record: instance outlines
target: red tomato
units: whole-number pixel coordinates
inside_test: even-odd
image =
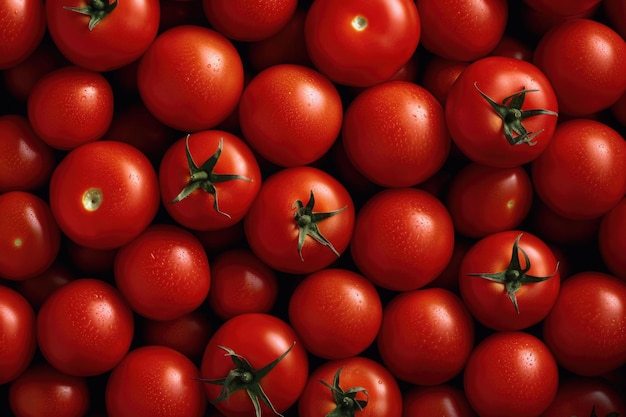
[[[349,105],[346,110],[342,133],[343,146],[349,159],[360,172],[374,183],[387,187],[407,187],[417,185],[432,176],[443,166],[450,149],[450,139],[446,126],[443,108],[433,95],[419,85],[405,81],[393,81],[380,84],[361,92]]]
[[[239,106],[239,121],[244,138],[262,157],[275,164],[282,166],[292,166],[305,165],[316,161],[330,149],[340,132],[343,114],[341,98],[335,87],[326,77],[314,70],[303,66],[287,64],[273,66],[261,72],[250,81],[243,92]]]
[[[34,194],[22,191],[11,191],[0,195],[0,277],[12,280],[22,280],[31,278],[45,271],[54,261],[60,250],[61,233],[47,202]]]
[[[82,144],[100,139],[110,127],[114,112],[113,93],[112,87],[104,76],[97,72],[74,66],[68,66],[53,71],[44,76],[34,85],[27,102],[28,108],[28,117],[34,130],[41,139],[53,148],[65,150],[73,149]]]
[[[510,167],[524,164],[533,160],[543,152],[551,139],[557,122],[557,104],[556,97],[549,80],[539,69],[531,63],[513,58],[497,56],[490,56],[471,63],[460,75],[450,89],[445,106],[446,121],[453,140],[460,150],[474,162],[497,167]]]
[[[127,0],[120,3],[116,0],[109,1],[87,0],[45,0],[48,27],[52,40],[65,57],[74,64],[96,71],[109,71],[127,65],[139,58],[153,42],[158,30],[160,11],[158,0]]]
[[[112,249],[96,249],[80,245],[70,240],[66,240],[64,250],[68,260],[73,269],[84,276],[107,277],[111,277],[114,267],[114,263],[118,248]]]
[[[162,225],[152,224],[131,242],[118,250],[115,260],[114,274],[116,286],[134,311],[144,317],[155,320],[172,320],[192,312],[202,304],[208,295],[211,280],[209,262],[203,247],[197,238],[187,230],[171,225]]]
[[[191,132],[212,128],[222,122],[235,110],[243,88],[243,67],[240,56],[231,42],[218,32],[205,27],[193,25],[181,25],[167,30],[159,35],[141,58],[137,73],[137,84],[140,95],[147,108],[161,122],[176,129]]]
[[[538,196],[548,207],[561,216],[574,219],[589,219],[602,216],[619,203],[626,193],[626,143],[621,135],[606,124],[588,119],[573,119],[559,124],[549,145],[543,154],[532,163],[531,169],[533,185]]]
[[[0,33],[0,71],[14,66],[23,61],[36,50],[43,38],[46,31],[46,19],[44,2],[40,0],[17,1],[15,0],[3,0],[0,4],[0,25],[3,29]]]
[[[147,157],[131,145],[114,141],[98,141],[82,145],[69,153],[56,167],[50,182],[50,207],[61,229],[70,239],[79,244],[96,249],[113,249],[128,243],[141,233],[150,223],[156,215],[160,200],[157,176]]]
[[[421,76],[421,81],[420,85],[426,89],[443,105],[445,105],[448,93],[452,85],[469,64],[463,61],[449,60],[434,55],[426,64]]]
[[[375,1],[349,0],[340,1],[330,0],[316,0],[308,10],[305,25],[305,38],[307,50],[314,65],[320,72],[336,83],[352,86],[367,87],[387,80],[412,58],[420,39],[420,17],[413,1],[407,0]]]
[[[567,218],[555,212],[539,199],[535,198],[533,206],[529,218],[532,232],[544,240],[559,245],[588,244],[597,238],[598,229],[602,218],[598,217],[589,219],[575,219]]]
[[[58,288],[68,283],[76,278],[75,274],[66,264],[57,259],[52,265],[39,275],[16,283],[16,288],[28,301],[35,310],[38,310],[48,296]]]
[[[403,395],[403,417],[437,416],[452,417],[477,417],[476,413],[471,407],[464,392],[460,389],[453,385],[445,384],[440,385],[411,387]]]
[[[207,345],[201,363],[201,376],[208,398],[225,417],[250,417],[254,414],[258,417],[271,413],[277,414],[283,412],[296,403],[304,388],[308,375],[308,360],[307,353],[293,329],[285,322],[275,316],[261,313],[246,313],[231,318],[218,328]]]
[[[602,0],[524,0],[524,3],[536,10],[543,13],[552,14],[559,16],[571,16],[580,14],[590,10],[599,4]]]
[[[203,417],[206,409],[207,401],[201,385],[197,380],[199,376],[199,370],[193,362],[181,353],[171,348],[160,346],[142,346],[129,352],[119,364],[112,371],[107,381],[105,398],[108,417]]]
[[[74,376],[90,376],[102,374],[112,369],[128,352],[133,337],[134,323],[132,311],[120,294],[118,290],[103,281],[89,278],[81,278],[68,283],[54,291],[42,304],[37,317],[37,338],[41,352],[48,363],[60,371]]]
[[[336,179],[325,172],[309,166],[301,166],[282,169],[265,180],[244,221],[245,234],[251,249],[260,259],[271,267],[282,272],[306,274],[325,268],[337,259],[347,248],[351,240],[354,225],[355,209],[350,194]]]
[[[626,197],[620,203],[603,216],[600,224],[598,238],[599,248],[601,256],[605,264],[611,273],[620,278],[626,280],[626,258],[624,254],[626,251]]]
[[[28,368],[32,361],[37,347],[35,324],[35,312],[29,303],[19,292],[0,284],[0,339],[2,343],[0,347],[0,384],[4,384],[16,379]]]
[[[46,363],[33,365],[11,384],[9,388],[9,405],[14,414],[19,417],[73,417],[86,415],[90,404],[90,395],[87,380],[83,377],[71,376],[57,370]]]
[[[547,76],[555,91],[561,113],[574,116],[588,115],[610,107],[626,90],[626,43],[622,37],[609,27],[597,21],[588,19],[572,19],[559,24],[543,36],[535,49],[534,62]]]
[[[474,410],[482,417],[536,417],[546,410],[555,397],[558,386],[558,367],[548,347],[538,338],[529,333],[512,331],[514,332],[496,332],[479,343],[472,352],[464,372],[464,387],[465,393]]]
[[[288,309],[289,321],[309,352],[321,358],[333,360],[359,355],[375,341],[382,319],[382,303],[375,287],[371,282],[361,275],[346,269],[329,268],[309,274],[297,285],[290,297]]]
[[[461,61],[473,61],[485,56],[495,48],[504,32],[508,16],[508,3],[504,0],[416,0],[422,25],[422,31],[421,44],[432,53],[442,58]]]
[[[534,50],[526,44],[526,40],[517,38],[510,35],[504,34],[501,38],[498,44],[489,54],[495,56],[504,56],[522,60],[532,62]]]
[[[626,282],[613,276],[598,272],[589,271],[577,273],[564,281],[555,304],[543,323],[543,339],[550,348],[559,364],[565,369],[576,374],[586,376],[599,376],[618,368],[626,363],[626,334],[623,330],[626,326],[626,315],[623,310],[626,303]]]
[[[403,292],[397,295],[385,306],[381,327],[377,337],[377,344],[383,363],[392,374],[401,380],[418,385],[434,385],[447,382],[459,374],[463,369],[474,345],[474,321],[459,297],[450,291],[439,288],[430,288]]]
[[[555,399],[540,417],[555,417],[570,416],[593,417],[617,417],[626,414],[626,404],[620,396],[620,392],[612,385],[600,378],[568,377],[560,381],[559,386]]]
[[[446,208],[438,199],[425,191],[412,188],[383,189],[368,200],[358,213],[350,248],[352,257],[358,270],[378,286],[395,291],[403,291],[420,288],[432,281],[444,270],[451,258],[454,245],[454,230],[452,221]]]
[[[626,4],[620,0],[603,0],[602,3],[603,10],[612,26],[622,37],[626,37]]]
[[[400,389],[392,374],[378,362],[364,356],[354,356],[348,358],[324,362],[311,373],[299,401],[298,407],[299,417],[324,417],[336,415],[340,416],[379,417],[402,417],[402,399]]]

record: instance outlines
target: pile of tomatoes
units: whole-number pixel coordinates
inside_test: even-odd
[[[0,408],[4,416],[31,417],[417,417],[613,417],[626,415],[626,95],[626,3],[622,0],[272,0],[0,0]]]

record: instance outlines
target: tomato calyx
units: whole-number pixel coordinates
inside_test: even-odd
[[[347,205],[341,208],[330,212],[313,212],[315,200],[313,191],[311,189],[309,199],[305,206],[301,200],[296,200],[292,207],[296,209],[294,219],[299,229],[298,244],[298,253],[302,261],[304,261],[302,251],[306,236],[310,236],[319,243],[330,248],[337,257],[340,256],[339,252],[335,249],[331,242],[324,237],[319,230],[318,223],[328,218],[338,214],[347,208]]]
[[[218,174],[213,171],[221,154],[223,145],[223,138],[219,139],[218,147],[214,154],[200,166],[196,165],[190,152],[188,143],[190,135],[186,135],[185,152],[190,173],[190,179],[186,186],[181,191],[170,203],[175,203],[179,202],[187,197],[197,189],[201,189],[213,196],[213,206],[216,212],[230,218],[232,217],[224,212],[220,211],[219,207],[216,184],[228,181],[235,180],[253,181],[252,179],[238,174]]]
[[[529,146],[534,146],[537,142],[533,139],[544,130],[529,133],[522,123],[524,119],[539,115],[549,115],[558,116],[558,113],[550,110],[542,109],[521,110],[527,93],[537,92],[540,90],[529,90],[524,87],[519,91],[508,96],[503,99],[501,104],[497,103],[477,87],[477,82],[474,82],[474,86],[479,93],[490,105],[502,120],[504,135],[510,145],[516,145],[525,144]]]
[[[344,367],[340,367],[337,371],[334,376],[332,385],[327,382],[320,379],[320,382],[326,386],[331,390],[336,406],[336,408],[324,417],[355,417],[356,411],[362,411],[367,406],[369,399],[369,395],[366,389],[362,387],[354,387],[345,391],[339,386],[341,372]],[[364,394],[367,398],[365,400],[357,399],[356,396],[360,393]]]
[[[261,417],[262,413],[261,408],[261,402],[268,406],[276,416],[283,417],[275,408],[263,390],[260,384],[262,378],[275,368],[278,364],[292,349],[295,345],[295,340],[292,345],[283,353],[277,358],[260,369],[254,369],[246,358],[238,354],[228,347],[217,346],[227,352],[225,356],[230,356],[235,366],[226,377],[218,379],[207,379],[197,378],[198,381],[212,384],[221,385],[221,390],[217,397],[211,401],[214,404],[227,400],[235,391],[245,390],[253,404],[256,417]]]
[[[596,412],[595,405],[593,405],[590,417],[598,417],[597,413]],[[619,413],[615,412],[612,412],[608,414],[604,417],[619,417]]]
[[[516,292],[520,289],[522,285],[533,283],[538,283],[546,280],[554,276],[558,270],[558,262],[555,270],[551,275],[540,277],[527,274],[531,267],[531,262],[526,252],[519,246],[519,242],[523,234],[521,232],[516,238],[513,244],[512,255],[509,265],[506,270],[494,273],[470,273],[467,275],[477,277],[504,284],[508,295],[514,307],[517,314],[520,314],[519,308],[516,296]],[[521,268],[519,253],[521,253],[524,259],[525,267]]]
[[[118,0],[114,0],[110,4],[108,0],[90,0],[89,5],[82,7],[75,7],[65,6],[64,9],[68,10],[89,16],[90,20],[88,26],[89,31],[91,31],[105,18],[110,14],[111,14],[118,4]]]

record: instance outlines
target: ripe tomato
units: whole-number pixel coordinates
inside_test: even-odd
[[[3,0],[0,4],[0,25],[3,29],[0,33],[0,71],[14,66],[25,60],[28,56],[34,52],[40,44],[46,31],[46,19],[44,2],[40,0],[17,1],[13,0]]]
[[[365,87],[385,81],[398,72],[412,57],[420,40],[420,18],[414,2],[409,0],[374,1],[352,0],[337,1],[333,0],[316,0],[308,10],[305,25],[305,38],[307,50],[314,65],[320,72],[336,83],[352,86]]]
[[[113,249],[128,243],[141,233],[152,221],[158,209],[160,200],[157,175],[146,156],[130,145],[114,141],[97,141],[82,145],[67,154],[54,170],[49,186],[51,210],[61,229],[70,239],[79,244],[96,249]]]
[[[530,226],[530,230],[545,241],[559,245],[588,244],[597,238],[598,230],[602,217],[597,217],[589,219],[574,219],[568,218],[556,213],[543,202],[539,199],[535,197],[529,218]]]
[[[605,264],[611,273],[620,278],[626,280],[626,257],[623,256],[626,251],[626,215],[626,197],[621,202],[602,217],[598,233],[599,250],[602,258]]]
[[[559,380],[557,364],[548,347],[538,338],[526,332],[505,332],[493,333],[478,344],[472,352],[465,369],[463,382],[465,393],[474,410],[482,417],[535,417],[545,411],[555,398]]]
[[[21,191],[11,191],[0,195],[0,277],[12,280],[22,280],[31,278],[45,271],[54,261],[60,251],[61,233],[49,206],[44,200],[32,193]]]
[[[352,357],[324,362],[311,373],[298,404],[299,417],[353,416],[366,417],[402,417],[402,401],[401,392],[398,384],[391,373],[378,362],[363,356]]]
[[[228,320],[217,329],[206,347],[201,364],[201,376],[208,398],[225,417],[249,417],[254,414],[258,417],[267,413],[282,413],[295,403],[304,389],[309,370],[307,353],[293,329],[278,317],[261,313],[246,313],[234,317]]]
[[[608,274],[591,271],[577,273],[563,282],[559,295],[552,309],[543,322],[543,338],[552,351],[558,362],[564,369],[576,374],[586,376],[599,376],[618,368],[626,363],[626,334],[623,330],[626,326],[626,316],[623,309],[626,304],[626,282]]]
[[[35,310],[38,310],[48,296],[58,288],[75,279],[75,275],[68,265],[57,259],[52,265],[39,275],[33,277],[16,283],[15,287],[28,301]]]
[[[341,99],[335,86],[324,76],[311,68],[289,64],[279,64],[262,71],[251,80],[243,92],[239,106],[239,116],[240,126],[244,137],[251,147],[267,160],[281,166],[294,166],[310,164],[318,159],[330,149],[341,129],[343,110]]]
[[[381,327],[377,337],[377,345],[383,363],[392,374],[401,380],[418,385],[434,385],[447,382],[459,374],[463,369],[474,345],[474,322],[469,312],[459,297],[450,291],[439,288],[430,288],[403,292],[397,295],[385,306]]]
[[[551,140],[557,121],[557,100],[549,80],[536,66],[528,62],[509,57],[489,56],[472,63],[461,73],[449,91],[445,107],[446,120],[453,141],[464,154],[475,162],[496,167],[512,167],[530,162],[542,153]]]
[[[447,96],[452,85],[463,71],[469,65],[468,62],[445,59],[438,56],[433,56],[425,65],[421,75],[421,81],[420,85],[427,89],[441,104],[445,106]]]
[[[626,414],[626,404],[621,396],[619,391],[612,385],[602,378],[592,378],[571,376],[560,380],[559,387],[555,399],[540,417],[555,417],[570,416],[593,417],[617,417]]]
[[[626,193],[626,143],[619,133],[604,123],[588,119],[573,119],[559,124],[549,145],[543,154],[532,163],[531,174],[534,188],[538,196],[548,207],[561,216],[574,219],[589,219],[602,216],[619,203]]]
[[[158,31],[160,13],[159,0],[126,0],[121,3],[116,0],[109,1],[89,0],[45,0],[48,28],[53,42],[67,59],[74,64],[95,71],[108,71],[122,67],[138,59],[152,43]]]
[[[32,361],[37,347],[35,324],[35,312],[29,303],[19,292],[0,284],[0,339],[2,343],[0,347],[0,384],[4,384],[14,380],[21,375],[28,368]]]
[[[433,95],[419,85],[405,81],[391,81],[374,86],[360,93],[349,105],[346,110],[342,133],[343,146],[348,157],[352,163],[360,172],[374,183],[387,187],[407,187],[417,185],[432,176],[443,166],[450,149],[450,139],[446,126],[443,108]]]
[[[112,369],[128,352],[133,337],[134,321],[132,311],[118,290],[103,281],[89,278],[80,278],[72,281],[54,291],[42,304],[37,317],[37,338],[41,352],[48,363],[60,371],[74,376],[90,376],[102,374]]]
[[[476,413],[471,407],[462,389],[450,384],[442,384],[430,386],[418,386],[410,388],[403,394],[403,417],[432,416],[459,417],[477,417]]]
[[[180,25],[159,34],[140,60],[137,72],[137,86],[141,97],[148,110],[161,122],[176,129],[191,132],[212,128],[222,122],[235,110],[243,88],[243,67],[240,56],[231,42],[218,32],[205,27],[194,25]]]
[[[452,221],[446,208],[438,199],[427,192],[413,188],[398,188],[379,191],[364,204],[358,213],[350,248],[352,257],[359,271],[379,287],[396,291],[403,291],[420,288],[432,281],[444,270],[451,258],[454,245],[454,230]]]
[[[560,278],[557,261],[549,246],[532,234],[515,230],[509,230],[489,235],[477,242],[467,251],[459,267],[459,288],[463,300],[474,317],[487,327],[500,331],[525,329],[543,320],[554,304],[560,290]]]
[[[542,13],[560,16],[571,16],[584,13],[590,10],[599,4],[602,0],[524,0],[525,4]]]
[[[255,254],[272,268],[283,272],[304,274],[313,272],[328,266],[346,250],[351,240],[354,225],[355,209],[350,194],[334,177],[319,169],[308,166],[301,166],[282,169],[265,180],[244,221],[244,228],[248,243]]]

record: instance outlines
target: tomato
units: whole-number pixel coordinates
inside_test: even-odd
[[[587,219],[574,219],[568,218],[556,213],[543,202],[539,199],[535,197],[529,218],[530,226],[530,230],[545,241],[555,244],[561,245],[584,244],[588,244],[597,238],[598,229],[602,218],[598,217]]]
[[[574,376],[566,378],[560,381],[558,390],[555,399],[541,417],[579,416],[584,417],[617,417],[626,413],[626,404],[620,396],[620,392],[612,385],[600,378],[587,378]]]
[[[420,40],[420,17],[413,1],[407,0],[377,1],[347,0],[339,2],[332,0],[315,0],[308,10],[305,25],[305,40],[308,53],[313,64],[320,72],[336,83],[350,86],[365,87],[380,83],[390,78],[411,59]]]
[[[38,310],[48,296],[58,288],[68,283],[76,278],[72,270],[64,263],[57,259],[50,267],[40,274],[31,278],[17,282],[15,287],[28,301],[35,310]]]
[[[426,89],[443,105],[445,105],[449,91],[453,84],[459,76],[469,64],[467,62],[445,59],[438,56],[433,56],[426,64],[422,72],[420,85]]]
[[[3,342],[0,346],[0,384],[5,384],[18,378],[29,366],[34,357],[37,346],[35,324],[35,312],[29,303],[19,292],[0,284],[0,338]]]
[[[602,0],[528,0],[524,0],[524,3],[536,10],[543,13],[552,14],[559,16],[571,16],[583,13],[593,8],[599,4]]]
[[[238,115],[243,136],[253,149],[270,162],[282,166],[293,166],[309,164],[317,160],[329,150],[340,132],[343,114],[341,98],[336,88],[325,76],[314,70],[303,66],[288,64],[279,64],[264,70],[255,76],[246,87],[241,97]]]
[[[73,269],[84,276],[103,277],[112,277],[114,266],[115,258],[117,254],[118,248],[110,249],[95,249],[78,244],[70,240],[65,240],[64,244],[64,253]]]
[[[468,400],[480,417],[497,417],[505,415],[511,417],[532,417],[537,416],[547,409],[555,397],[559,383],[558,367],[554,358],[547,346],[538,338],[527,332],[509,331],[493,333],[478,344],[472,352],[465,368],[463,382],[464,389]]]
[[[137,72],[137,85],[141,99],[151,113],[164,124],[182,131],[193,132],[214,127],[224,120],[235,110],[243,88],[243,67],[240,56],[231,42],[218,32],[205,27],[193,25],[181,25],[169,29],[157,36],[140,60]]]
[[[454,245],[454,230],[451,218],[447,210],[440,200],[425,191],[412,188],[383,189],[367,200],[358,212],[350,248],[351,254],[357,269],[375,284],[383,288],[398,291],[405,291],[422,287],[432,281],[444,270],[451,258]]]
[[[304,166],[281,169],[265,180],[244,221],[244,229],[248,243],[256,256],[273,268],[283,272],[304,274],[313,272],[328,266],[338,258],[347,248],[351,240],[354,223],[355,211],[354,204],[348,191],[332,176],[317,168]]]
[[[461,169],[455,176],[451,182],[446,197],[446,204],[455,226],[457,232],[471,238],[480,238],[498,232],[513,229],[519,226],[530,212],[533,199],[533,189],[530,177],[524,167],[497,168],[474,163],[470,163]]]
[[[70,239],[79,244],[96,249],[113,249],[128,243],[141,233],[153,220],[159,207],[160,197],[156,172],[145,155],[131,145],[114,141],[98,141],[82,145],[67,154],[54,170],[49,186],[51,210],[61,229]]]
[[[3,0],[0,4],[0,25],[3,29],[0,33],[0,71],[16,65],[23,61],[36,50],[43,38],[46,31],[46,19],[44,3],[42,0],[14,1],[16,0]]]
[[[229,319],[216,330],[206,347],[201,363],[200,372],[208,398],[225,417],[249,417],[253,415],[260,417],[269,413],[281,413],[294,405],[304,388],[308,374],[308,360],[307,353],[292,327],[278,317],[262,313],[245,313]]]
[[[619,133],[604,123],[587,119],[573,119],[559,124],[549,145],[543,154],[532,163],[531,170],[533,185],[538,196],[548,207],[561,216],[574,219],[589,219],[602,216],[619,203],[626,193],[626,143]]]
[[[623,198],[620,203],[603,216],[601,220],[598,235],[599,250],[602,258],[605,264],[611,273],[620,278],[626,280],[626,260],[623,255],[626,250],[626,233],[623,232],[626,230],[626,198]]]
[[[18,378],[11,383],[9,390],[9,405],[14,414],[19,417],[69,417],[86,415],[90,404],[90,394],[86,378],[68,375],[59,371],[45,363],[35,364],[28,369]]]
[[[100,139],[110,127],[114,112],[113,93],[112,87],[103,75],[97,72],[74,66],[68,66],[53,71],[41,78],[33,87],[27,101],[28,109],[28,117],[33,129],[41,139],[53,148],[65,150],[73,149],[82,144]]]
[[[342,132],[343,145],[348,158],[361,173],[375,183],[387,187],[407,187],[419,184],[433,175],[443,166],[450,149],[450,138],[447,131],[443,108],[433,95],[421,86],[407,81],[391,81],[374,86],[359,94],[349,105],[346,110]]]
[[[202,245],[197,238],[188,231],[179,227],[171,225],[152,224],[131,242],[118,250],[115,260],[114,274],[116,286],[134,311],[144,317],[155,320],[172,320],[192,312],[202,304],[208,295],[211,280],[209,262]]]
[[[391,373],[378,362],[363,356],[352,357],[324,362],[311,373],[298,404],[299,417],[351,416],[356,414],[360,417],[402,417],[402,401],[401,392],[398,384]]]
[[[463,369],[474,345],[474,325],[472,317],[458,296],[447,290],[439,288],[430,288],[403,292],[397,295],[385,306],[381,327],[377,337],[377,344],[383,364],[399,379],[417,385],[434,385],[447,382],[459,374]]]
[[[112,371],[107,381],[105,398],[108,417],[173,417],[177,416],[196,417],[203,417],[206,409],[207,401],[201,385],[197,380],[199,373],[197,366],[181,353],[171,348],[160,346],[141,346],[129,352],[123,359]]]
[[[45,271],[54,261],[60,250],[61,233],[47,202],[36,195],[29,192],[19,191],[11,191],[0,195],[0,277],[12,280],[22,280],[31,278]]]
[[[546,74],[556,93],[561,113],[574,116],[588,115],[610,107],[626,90],[626,43],[622,37],[609,27],[597,21],[589,19],[572,19],[559,24],[543,36],[536,47],[533,62]]]
[[[430,386],[418,386],[408,389],[403,395],[403,417],[434,416],[438,415],[448,417],[477,417],[476,413],[471,407],[464,392],[459,388],[454,385],[448,384],[441,384]]]
[[[618,368],[626,363],[626,335],[623,330],[626,325],[626,315],[623,310],[626,303],[626,282],[608,274],[592,271],[584,271],[575,274],[563,282],[559,295],[552,309],[543,322],[543,338],[553,353],[560,366],[573,373],[584,376],[599,376]]]
[[[617,31],[622,37],[626,37],[626,18],[624,17],[626,14],[626,4],[619,0],[603,0],[602,3],[603,10],[605,13],[613,29]]]
[[[554,304],[560,290],[560,278],[557,261],[549,246],[532,234],[515,230],[509,230],[489,235],[477,242],[467,251],[459,267],[459,287],[461,295],[470,312],[479,322],[492,329],[503,331],[524,329],[538,323],[545,318]]]
[[[86,278],[79,278],[55,290],[42,304],[37,317],[37,338],[41,352],[48,363],[60,371],[74,376],[90,376],[102,374],[112,369],[128,352],[133,337],[134,323],[132,311],[117,289],[101,280]]]
[[[46,0],[45,7],[49,32],[55,45],[70,62],[81,67],[101,72],[120,68],[136,60],[144,53],[154,40],[159,26],[160,9],[158,0],[127,0],[120,3],[116,0],[109,1],[89,0]]]
[[[471,63],[460,75],[449,91],[445,107],[446,120],[453,141],[466,156],[475,162],[496,167],[510,167],[524,164],[533,160],[543,152],[552,138],[557,121],[557,100],[549,80],[539,69],[531,63],[513,58],[497,56],[490,56]]]
[[[488,55],[510,57],[530,62],[532,62],[534,51],[526,42],[526,39],[520,39],[505,33],[501,38],[498,44]]]
[[[328,268],[313,273],[304,278],[296,287],[290,296],[288,310],[289,321],[302,341],[307,351],[319,357],[333,360],[359,355],[375,341],[382,319],[382,303],[375,287],[371,282],[361,275],[346,269]]]
[[[211,261],[211,289],[208,296],[208,302],[211,309],[217,316],[224,320],[228,319],[242,313],[270,313],[274,306],[278,297],[279,286],[276,273],[249,250],[235,248],[218,253]]]
[[[297,0],[277,0],[265,3],[251,2],[244,0],[202,0],[203,8],[206,17],[213,28],[229,38],[241,41],[258,41],[272,36],[285,26],[294,13],[298,4]]]

